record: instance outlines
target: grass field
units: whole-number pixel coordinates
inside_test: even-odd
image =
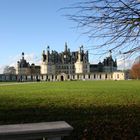
[[[55,121],[60,120],[64,120],[71,124],[75,128],[69,140],[80,140],[84,137],[87,137],[88,140],[122,140],[131,140],[140,139],[140,81],[72,81],[70,82],[46,82],[18,84],[8,85],[3,85],[7,83],[0,83],[0,124],[19,123],[32,122]],[[86,130],[86,133],[82,132]]]

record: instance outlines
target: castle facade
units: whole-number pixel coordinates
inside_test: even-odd
[[[24,53],[22,53],[22,58],[17,63],[16,71],[16,75],[12,75],[12,78],[10,77],[13,81],[13,79],[17,81],[54,81],[75,80],[123,80],[125,79],[125,75],[123,72],[117,71],[117,61],[113,59],[111,54],[102,61],[104,62],[100,62],[97,64],[90,64],[89,61],[89,56],[88,51],[84,51],[83,46],[80,47],[78,51],[73,51],[71,52],[67,45],[67,43],[65,43],[65,47],[64,51],[60,52],[60,53],[54,50],[50,51],[50,47],[48,46],[46,51],[44,50],[43,49],[42,56],[42,60],[40,66],[37,66],[33,64],[30,65],[25,59],[24,57]],[[8,79],[8,74],[7,77],[4,75],[0,75],[0,81],[2,81],[2,79]]]
[[[43,51],[42,57],[41,70],[41,74],[58,74],[63,73],[67,74],[84,73],[89,73],[90,71],[90,66],[88,56],[88,51],[84,52],[83,47],[82,45],[79,50],[80,51],[71,52],[69,48],[68,49],[67,44],[65,44],[65,50],[63,52],[59,53],[56,51],[51,51],[51,53],[48,46],[47,51],[48,52]]]

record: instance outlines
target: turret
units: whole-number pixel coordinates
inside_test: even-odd
[[[22,52],[22,60],[24,60],[24,52]]]
[[[76,74],[81,73],[88,73],[89,71],[89,65],[88,61],[85,61],[85,56],[86,54],[84,52],[83,47],[82,45],[79,49],[78,54],[78,58],[75,64],[75,72]]]
[[[42,61],[45,62],[46,60],[45,50],[43,50],[42,57]]]
[[[112,50],[109,50],[109,55],[111,59],[112,57]]]
[[[81,62],[83,61],[83,55],[82,54],[84,53],[83,49],[83,45],[79,48],[78,55],[78,61]]]
[[[89,54],[87,50],[86,53],[86,61],[89,62],[89,55],[88,57]]]
[[[51,53],[50,52],[50,48],[51,47],[47,46],[47,54]]]
[[[47,63],[50,62],[50,48],[51,47],[47,46],[47,50],[46,57],[46,61]]]
[[[66,41],[65,43],[65,52],[67,52],[68,51],[68,47]]]
[[[115,58],[114,67],[117,67],[117,60]]]
[[[52,60],[51,56],[52,56],[54,52],[53,50],[51,54],[50,52],[50,48],[51,47],[47,46],[47,49],[46,52],[47,50],[46,54],[44,51],[43,54],[44,57],[43,57],[45,61],[42,62],[41,67],[41,74],[54,74],[55,72],[55,68],[53,64],[52,63],[51,58]]]

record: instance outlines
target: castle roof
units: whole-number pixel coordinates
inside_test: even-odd
[[[24,59],[24,53],[22,51],[22,60],[21,58],[19,62],[18,60],[18,66],[19,64],[20,68],[27,68],[31,65]]]

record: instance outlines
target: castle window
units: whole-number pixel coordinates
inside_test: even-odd
[[[90,75],[88,75],[88,79],[90,79]]]
[[[100,75],[100,80],[102,77],[100,73]]]
[[[107,74],[105,74],[105,78],[107,79]]]
[[[85,79],[85,75],[83,75],[83,79]]]
[[[79,75],[77,75],[77,79],[79,79]]]

